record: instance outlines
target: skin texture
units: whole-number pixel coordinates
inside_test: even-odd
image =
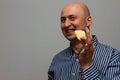
[[[68,4],[62,9],[61,14],[61,29],[63,33],[64,36],[69,40],[71,45],[73,49],[76,53],[79,53],[80,48],[83,47],[82,51],[80,53],[79,57],[79,61],[80,65],[83,70],[87,69],[92,63],[93,52],[94,52],[95,47],[93,43],[93,39],[92,35],[90,31],[90,27],[92,23],[92,16],[91,18],[89,10],[85,4],[78,2],[73,2]],[[76,38],[75,31],[76,30],[84,30],[86,34],[87,39],[86,37],[86,39],[82,39],[82,41],[80,41]]]

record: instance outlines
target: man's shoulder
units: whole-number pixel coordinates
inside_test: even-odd
[[[110,51],[112,53],[116,53],[114,52],[120,53],[120,51],[113,47],[109,45],[101,43],[98,43],[97,47],[98,49],[103,51],[107,53],[107,51]]]
[[[52,67],[54,65],[58,65],[59,63],[64,61],[64,60],[68,58],[69,53],[70,49],[70,47],[69,47],[67,48],[66,48],[57,53],[53,58],[52,63]]]
[[[64,56],[70,51],[70,47],[68,47],[64,49],[57,53],[54,57],[54,58]]]

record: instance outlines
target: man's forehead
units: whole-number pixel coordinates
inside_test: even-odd
[[[74,15],[76,14],[76,11],[72,10],[66,10],[62,12],[61,16],[65,16]]]
[[[76,6],[69,6],[67,7],[66,7],[62,10],[61,15],[62,16],[77,15],[80,15],[82,12],[83,14],[83,12],[82,8],[80,8]]]

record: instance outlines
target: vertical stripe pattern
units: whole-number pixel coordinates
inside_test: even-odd
[[[95,35],[94,38],[94,45],[96,46],[93,57],[93,64],[87,69],[83,71],[81,69],[78,58],[77,56],[73,55],[73,51],[71,47],[69,47],[57,54],[53,59],[51,64],[49,68],[48,75],[48,80],[120,80],[120,52],[117,50],[109,46],[99,43]],[[55,73],[50,74],[51,71]],[[54,75],[54,76],[51,75],[55,74]]]

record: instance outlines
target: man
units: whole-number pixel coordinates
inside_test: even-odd
[[[120,52],[117,50],[109,46],[102,44],[98,41],[96,36],[91,34],[90,29],[90,27],[92,23],[92,18],[90,15],[90,13],[88,7],[84,4],[80,2],[73,2],[68,4],[62,9],[61,16],[61,29],[63,33],[63,34],[70,42],[70,47],[67,48],[60,52],[54,57],[48,72],[48,76],[49,80],[120,80]],[[86,38],[82,38],[81,41],[78,40],[75,34],[75,30],[81,30],[85,31],[86,35]]]

